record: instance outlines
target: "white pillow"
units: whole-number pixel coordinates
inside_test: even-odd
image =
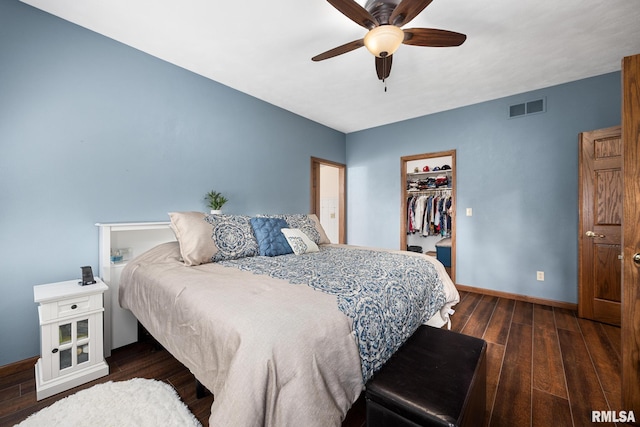
[[[287,241],[293,250],[296,255],[301,255],[306,253],[317,252],[319,251],[319,249],[315,242],[312,241],[302,230],[295,228],[282,228],[281,231],[284,235]]]

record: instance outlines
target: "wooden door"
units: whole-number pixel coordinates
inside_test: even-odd
[[[623,409],[629,411],[633,410],[636,418],[636,424],[640,424],[640,267],[633,258],[640,253],[640,54],[622,59],[622,127],[624,147],[624,211],[623,240],[624,252],[623,275],[622,330],[622,385]]]
[[[579,218],[579,297],[578,306],[579,316],[609,324],[620,325],[621,313],[621,282],[622,260],[621,240],[623,212],[622,159],[622,143],[620,126],[610,128],[580,133],[579,182],[580,213]]]

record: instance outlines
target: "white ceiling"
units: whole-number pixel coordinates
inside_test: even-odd
[[[337,46],[363,37],[367,31],[350,20],[324,0],[247,0],[243,2],[201,0],[21,0],[33,6],[265,101],[340,131],[347,133],[618,70],[622,57],[640,53],[640,0],[436,0],[404,28],[421,27],[445,29],[467,34],[467,41],[461,47],[433,48],[402,45],[395,55],[386,91],[376,75],[373,56],[364,48],[321,62],[312,62],[311,57]]]

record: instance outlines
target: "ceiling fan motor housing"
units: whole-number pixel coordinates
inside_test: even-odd
[[[389,18],[394,10],[400,2],[400,0],[387,0],[383,1],[377,0],[368,0],[364,7],[372,16],[376,18],[380,25],[384,25],[389,24]]]

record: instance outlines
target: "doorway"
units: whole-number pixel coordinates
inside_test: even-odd
[[[331,243],[345,243],[345,226],[346,222],[345,213],[345,173],[346,165],[312,157],[311,160],[311,205],[310,212],[316,214]]]
[[[451,278],[455,284],[456,256],[455,196],[456,192],[456,150],[428,153],[401,157],[401,226],[400,249],[414,250],[434,256],[443,263]]]

